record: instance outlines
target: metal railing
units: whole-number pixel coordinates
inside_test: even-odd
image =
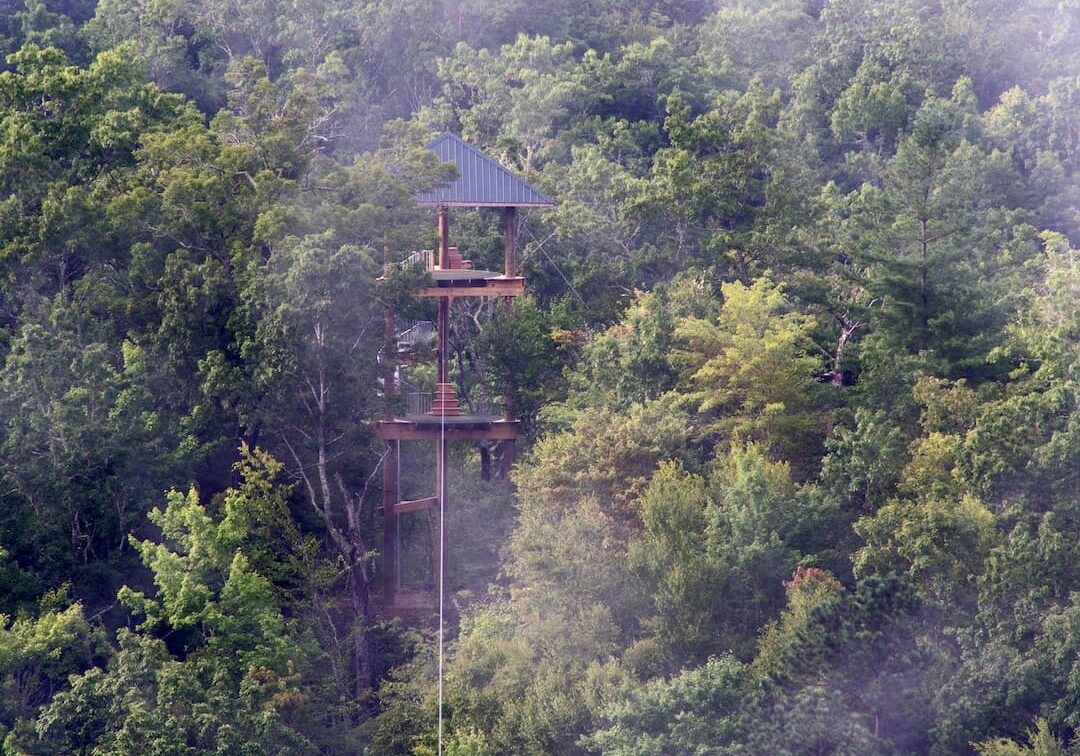
[[[424,415],[432,410],[433,392],[409,391],[406,396],[407,400],[406,405],[406,415]]]
[[[401,378],[400,369],[395,375],[394,383],[399,394],[417,393],[421,391],[419,388]]]
[[[433,392],[420,391],[412,387],[408,387],[413,390],[405,391],[406,403],[406,416],[425,415],[431,411],[433,404]],[[492,402],[483,394],[462,402],[462,411],[468,415],[492,417],[501,415],[501,406],[496,402]]]
[[[435,327],[433,321],[417,321],[412,323],[407,327],[397,332],[396,336],[399,349],[410,349],[415,348],[418,344],[426,342],[431,340],[435,332]]]
[[[424,270],[429,270],[433,269],[434,261],[434,250],[419,250],[413,252],[397,263],[397,267],[403,270],[411,266],[418,265]]]

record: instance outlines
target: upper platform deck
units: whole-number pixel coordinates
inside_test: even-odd
[[[430,278],[430,284],[419,290],[417,296],[431,298],[462,297],[512,297],[524,294],[524,278],[517,276],[508,276],[503,272],[473,269],[469,261],[462,259],[457,247],[448,247],[446,255],[446,265],[435,266],[435,253],[431,250],[423,250],[413,253],[397,264],[398,267],[419,266]],[[384,280],[386,274],[378,280]]]

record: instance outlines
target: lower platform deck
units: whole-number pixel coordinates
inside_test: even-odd
[[[451,270],[437,270],[429,272],[436,284],[422,289],[419,293],[420,297],[475,296],[518,296],[524,293],[524,279],[520,277],[507,277],[502,274],[491,271]]]
[[[384,440],[428,440],[437,439],[444,434],[447,440],[517,440],[519,433],[520,422],[487,415],[463,415],[442,417],[431,415],[409,415],[405,417],[379,421],[377,429],[377,438]]]

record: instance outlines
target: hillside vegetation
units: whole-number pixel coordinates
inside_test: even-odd
[[[1080,5],[1062,0],[0,0],[0,375],[0,738],[3,754],[436,754],[435,635],[430,622],[393,620],[380,611],[381,366],[386,308],[404,320],[433,318],[407,274],[376,284],[384,259],[435,246],[433,217],[412,198],[450,175],[422,145],[444,130],[456,132],[557,200],[553,210],[522,212],[519,258],[529,294],[509,308],[455,302],[450,372],[463,398],[506,395],[526,434],[510,478],[483,479],[492,448],[453,447],[444,754],[500,754],[1077,754],[1080,722]],[[475,209],[451,214],[452,241],[480,268],[499,267],[503,253],[498,214]],[[404,533],[407,579],[422,585],[433,523],[416,516]],[[432,464],[421,448],[403,454],[402,493],[430,496]]]

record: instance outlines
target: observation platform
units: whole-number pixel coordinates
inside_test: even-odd
[[[378,425],[377,436],[383,440],[439,439],[444,433],[447,440],[512,440],[517,438],[519,424],[491,411],[486,400],[481,399],[471,406],[471,412],[463,412],[453,383],[439,383],[434,392],[409,391],[404,416],[381,421]]]
[[[447,247],[443,264],[435,265],[436,256],[434,250],[421,250],[413,253],[396,265],[400,268],[417,267],[425,271],[431,283],[417,292],[417,296],[432,298],[459,297],[512,297],[524,294],[524,278],[519,276],[509,276],[504,272],[473,269],[470,261],[463,259],[457,247]],[[377,280],[385,280],[385,275]]]
[[[380,421],[375,434],[381,440],[437,440],[445,431],[445,437],[448,441],[461,440],[515,440],[519,437],[520,422],[487,415],[460,415],[454,416],[408,415],[404,417]]]
[[[489,424],[503,420],[501,415],[482,413],[451,415],[417,414],[408,413],[400,420],[407,422],[440,426],[445,425],[449,427],[453,425]]]
[[[420,297],[477,296],[518,296],[524,294],[524,277],[507,277],[501,273],[492,271],[463,269],[446,269],[436,268],[427,272],[436,285],[426,287],[417,293]]]
[[[380,564],[382,592],[376,599],[379,614],[430,623],[436,597],[430,587],[441,586],[449,543],[444,533],[432,547],[430,581],[402,581],[400,517],[408,513],[436,509],[448,500],[449,445],[451,441],[495,441],[501,449],[497,462],[505,475],[514,462],[521,424],[511,419],[510,409],[488,403],[484,382],[462,382],[463,400],[459,401],[449,373],[451,301],[456,297],[506,298],[524,295],[524,279],[517,274],[517,207],[551,208],[553,200],[483,153],[447,131],[427,146],[441,162],[456,165],[456,178],[416,195],[419,204],[436,209],[438,250],[415,250],[396,261],[386,249],[382,281],[398,270],[408,274],[406,279],[419,297],[437,299],[438,321],[422,321],[397,330],[391,311],[386,314],[387,339],[379,360],[384,370],[385,417],[376,427],[376,435],[385,445],[382,499],[383,537]],[[448,209],[452,207],[484,207],[501,209],[503,236],[502,271],[478,270],[450,241]],[[395,441],[417,441],[435,448],[435,492],[428,497],[400,500],[400,447]],[[402,363],[410,363],[425,356],[435,356],[439,368],[433,392],[409,385],[401,373]],[[489,447],[481,457],[482,471],[489,473],[492,459]],[[484,265],[497,265],[487,254]],[[432,352],[434,336],[439,346]]]

